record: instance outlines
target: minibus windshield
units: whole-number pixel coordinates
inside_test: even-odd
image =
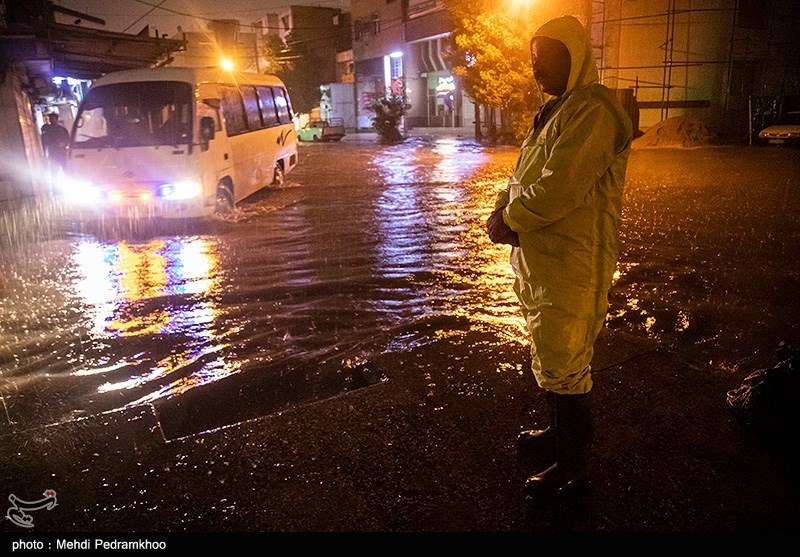
[[[85,98],[77,117],[71,144],[72,148],[132,147],[187,144],[191,142],[192,128],[192,88],[189,83],[169,81],[153,81],[149,82],[127,82],[99,86],[90,90]]]

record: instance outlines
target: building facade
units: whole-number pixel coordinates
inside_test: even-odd
[[[640,110],[640,128],[645,129],[669,117],[695,112],[719,132],[729,136],[746,133],[749,111],[754,98],[789,99],[800,94],[798,79],[800,63],[800,2],[788,0],[595,0],[592,16],[592,37],[602,82],[610,88],[632,88]]]
[[[0,200],[46,193],[52,185],[52,176],[45,171],[40,132],[46,113],[59,113],[61,125],[70,128],[80,100],[91,80],[109,72],[164,64],[184,46],[181,42],[152,36],[147,26],[135,35],[102,30],[105,20],[56,5],[48,0],[30,0],[25,3],[0,1],[0,116],[5,124],[0,129]],[[85,21],[93,26],[82,26]]]
[[[397,95],[403,95],[412,106],[405,118],[404,127],[453,127],[472,126],[474,119],[474,105],[463,92],[457,79],[453,76],[444,56],[452,28],[443,0],[351,0],[351,9],[353,20],[353,52],[355,71],[358,123],[360,129],[369,129],[372,124],[372,102],[375,97],[387,92]]]
[[[295,5],[257,19],[251,26],[259,35],[276,35],[291,51],[293,56],[312,56],[315,61],[319,79],[323,83],[336,82],[339,70],[340,52],[351,50],[351,29],[350,14],[337,8]]]
[[[393,80],[395,91],[399,91],[399,85],[402,81],[404,68],[402,63],[403,49],[405,45],[403,24],[404,18],[403,0],[351,0],[350,7],[353,24],[353,53],[355,76],[355,95],[357,127],[361,129],[370,129],[372,125],[372,103],[376,96],[391,89]]]

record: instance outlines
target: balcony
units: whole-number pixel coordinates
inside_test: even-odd
[[[409,0],[409,3],[407,11],[407,16],[409,19],[421,16],[426,13],[434,11],[443,7],[443,3],[439,0]]]

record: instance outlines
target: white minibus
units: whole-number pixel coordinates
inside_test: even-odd
[[[72,131],[66,175],[60,188],[65,198],[98,211],[116,213],[133,207],[146,209],[145,214],[170,218],[199,217],[231,211],[236,203],[267,185],[283,183],[285,174],[295,167],[298,162],[296,136],[289,97],[285,87],[278,77],[213,69],[177,68],[166,67],[131,70],[108,74],[96,80],[81,103]]]

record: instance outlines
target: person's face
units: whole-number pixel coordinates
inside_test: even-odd
[[[531,59],[534,76],[545,93],[555,96],[561,96],[566,90],[570,71],[571,59],[567,47],[560,41],[546,37],[535,37],[531,42]]]

